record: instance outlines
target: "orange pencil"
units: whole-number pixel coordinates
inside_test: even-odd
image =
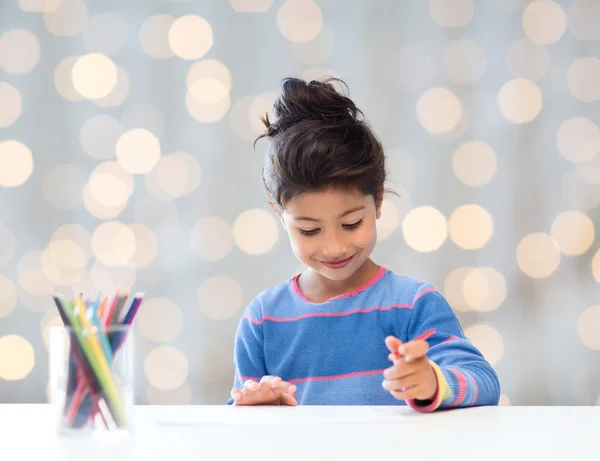
[[[413,339],[412,341],[425,340],[432,336],[432,335],[436,333],[435,329],[431,329]],[[402,356],[397,349],[394,353],[394,354],[397,358],[401,358]]]

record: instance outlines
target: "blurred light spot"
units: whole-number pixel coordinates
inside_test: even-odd
[[[501,394],[500,397],[498,405],[501,406],[511,406],[511,403],[509,399],[505,394]]]
[[[48,347],[50,342],[50,332],[53,327],[60,327],[65,326],[60,316],[55,312],[48,312],[42,317],[41,322],[41,327],[42,337],[44,341],[45,346]]]
[[[493,268],[489,267],[483,267],[470,270],[466,275],[462,283],[462,287],[464,295],[464,301],[474,310],[480,312],[486,312],[495,310],[503,303],[507,295],[507,285],[503,275]]]
[[[494,230],[493,219],[489,212],[480,206],[475,204],[469,204],[460,206],[454,210],[448,221],[448,228],[450,237],[455,244],[464,249],[469,250],[479,249],[485,246],[493,236]]]
[[[422,126],[429,132],[433,134],[447,133],[453,130],[460,121],[463,114],[463,108],[460,100],[456,95],[446,88],[434,88],[426,91],[419,99],[417,103],[417,116]]]
[[[164,391],[157,389],[150,385],[148,387],[146,394],[149,405],[188,405],[192,403],[192,392],[189,384],[186,380],[182,385],[175,389]]]
[[[464,287],[465,281],[468,276],[474,269],[473,267],[461,267],[456,269],[455,269],[446,277],[444,285],[444,295],[448,302],[454,310],[464,312],[472,310],[472,308],[465,298],[465,292]]]
[[[264,125],[260,119],[265,113],[269,113],[270,120],[274,119],[272,111],[273,104],[279,96],[279,94],[272,92],[257,95],[252,101],[249,108],[249,118],[250,124],[254,130],[255,136],[262,133],[264,130]],[[374,123],[372,119],[370,123]]]
[[[593,350],[600,350],[600,305],[588,307],[579,318],[577,326],[579,336],[584,345]]]
[[[0,337],[0,378],[9,381],[16,381],[25,379],[30,374],[34,367],[35,363],[35,354],[32,345],[25,339],[18,335],[9,335]]]
[[[233,372],[233,366],[231,358],[233,355],[233,342],[223,337],[219,337],[207,338],[205,334],[200,340],[194,352],[194,362],[198,375],[203,382],[217,383],[225,379],[230,379]]]
[[[213,59],[206,59],[194,63],[188,70],[186,78],[188,89],[189,90],[195,82],[203,80],[216,80],[222,84],[226,89],[228,93],[231,89],[231,74],[228,68],[224,64],[217,60]],[[198,98],[199,103],[203,101]]]
[[[592,260],[592,273],[595,279],[599,284],[600,282],[600,248],[596,253]]]
[[[128,96],[130,89],[129,77],[126,71],[122,68],[117,66],[117,80],[116,84],[108,95],[102,98],[91,101],[96,105],[103,108],[112,108],[121,105]]]
[[[6,82],[0,82],[0,101],[2,101],[2,105],[0,105],[0,128],[4,128],[13,124],[20,117],[22,110],[22,102],[20,93],[15,87]]]
[[[458,142],[462,137],[465,133],[469,127],[469,119],[466,111],[463,108],[460,120],[458,122],[451,131],[447,132],[437,133],[430,133],[432,138],[437,141],[454,144]]]
[[[47,11],[49,12],[54,10],[59,7],[62,0],[19,0],[18,2],[21,9],[26,12],[43,12]]]
[[[559,265],[561,257],[557,242],[550,236],[544,233],[531,233],[524,237],[518,245],[516,254],[519,267],[522,272],[533,278],[543,278],[547,277],[553,273]]]
[[[600,88],[597,83],[600,81],[600,59],[593,57],[585,57],[576,60],[571,65],[567,73],[567,82],[569,90],[573,96],[582,101],[587,102],[591,102],[600,100]]]
[[[132,260],[136,268],[144,268],[148,266],[153,262],[157,255],[157,238],[152,229],[142,224],[138,224],[137,223],[129,226],[133,232],[135,237],[136,247]]]
[[[183,385],[188,377],[189,369],[188,361],[184,354],[178,349],[172,346],[162,346],[154,349],[149,353],[144,363],[144,368],[145,374],[149,382],[157,389],[165,391],[176,389]]]
[[[454,28],[463,27],[470,23],[474,15],[474,4],[473,0],[429,0],[429,12],[434,22],[441,27]]]
[[[128,106],[121,117],[121,122],[124,130],[145,129],[158,137],[162,136],[164,129],[164,121],[162,113],[153,104],[143,102]]]
[[[76,209],[82,202],[82,195],[86,180],[83,172],[73,165],[69,164],[53,166],[46,174],[42,180],[42,192],[45,200],[52,206],[58,209]]]
[[[301,77],[303,79],[306,81],[317,80],[321,80],[328,77],[340,77],[337,73],[329,68],[320,66],[312,67],[307,69],[302,72]]]
[[[8,316],[11,312],[16,306],[17,302],[17,292],[15,284],[9,279],[5,275],[0,274],[0,318]]]
[[[278,239],[278,224],[274,217],[266,211],[261,209],[246,210],[238,216],[233,225],[233,237],[236,244],[242,251],[252,255],[262,254],[270,251]]]
[[[452,162],[455,175],[460,181],[469,186],[474,187],[486,184],[492,179],[496,172],[497,168],[497,164],[495,151],[482,141],[471,141],[461,144],[454,153]]]
[[[173,340],[179,333],[181,329],[183,321],[183,315],[180,308],[173,302],[165,298],[155,298],[144,301],[143,309],[141,309],[136,319],[140,330],[144,337],[156,342],[167,342]]]
[[[219,102],[208,104],[199,103],[189,92],[186,95],[186,106],[191,116],[198,121],[202,123],[212,123],[221,120],[230,108],[230,97],[228,92]]]
[[[100,219],[111,219],[116,217],[123,212],[127,205],[127,202],[117,206],[112,207],[108,207],[102,204],[96,200],[91,192],[90,193],[89,182],[84,188],[83,193],[84,205],[89,212],[94,216]]]
[[[15,255],[16,251],[16,244],[14,236],[10,230],[0,222],[0,267],[6,267],[11,261]]]
[[[32,312],[41,313],[56,312],[56,307],[50,294],[53,292],[53,289],[44,295],[32,295],[23,289],[18,287],[18,305],[24,307]],[[43,275],[39,276],[45,279],[40,267],[39,272]]]
[[[559,214],[553,223],[551,229],[551,234],[558,245],[558,247],[562,254],[571,256],[584,254],[590,248],[593,243],[595,238],[594,223],[588,216],[579,211],[569,211]]]
[[[91,99],[99,99],[108,95],[117,84],[117,67],[111,59],[99,53],[93,53],[82,56],[73,64],[72,73],[73,85],[76,91],[85,97]]]
[[[189,95],[198,102],[204,105],[209,105],[216,104],[224,98],[228,96],[228,89],[226,85],[216,78],[209,77],[199,79],[192,82],[189,88]]]
[[[240,13],[256,13],[265,12],[269,9],[273,2],[273,0],[230,0],[230,3],[233,10]]]
[[[485,51],[480,45],[470,40],[459,40],[451,43],[446,47],[443,58],[443,66],[446,76],[455,83],[466,85],[472,84],[480,80],[485,73],[487,65]]]
[[[287,39],[293,42],[306,42],[315,38],[321,30],[323,26],[322,12],[320,7],[312,0],[286,0],[282,5],[277,12],[277,24],[282,35]]]
[[[291,49],[293,54],[299,61],[308,65],[316,65],[325,63],[333,55],[334,49],[334,36],[331,30],[327,27],[323,27],[316,37],[310,41],[294,42],[291,45]]]
[[[70,285],[76,282],[82,278],[87,261],[85,251],[74,242],[69,240],[52,240],[46,249],[42,252],[41,259],[41,267],[46,277],[52,282],[58,285]]]
[[[201,183],[201,171],[197,161],[193,157],[183,151],[162,156],[158,164],[150,173],[145,176],[145,182],[148,192],[154,197],[162,201],[185,196],[191,195]]]
[[[36,67],[40,60],[40,44],[38,38],[30,31],[23,29],[10,29],[3,34],[0,38],[0,65],[7,73],[17,75],[29,73]]]
[[[123,132],[121,124],[115,119],[108,115],[98,115],[90,118],[86,121],[82,127],[80,135],[80,139],[83,150],[92,157],[99,160],[106,160],[115,157],[116,153],[116,145],[118,140]]]
[[[219,275],[210,277],[203,282],[198,291],[198,300],[201,310],[212,319],[217,320],[229,319],[242,308],[243,298],[242,289],[239,283],[231,277],[226,275]]]
[[[15,140],[8,140],[0,142],[0,187],[15,187],[20,186],[28,180],[33,171],[33,157],[29,148],[19,141]]]
[[[172,23],[168,32],[168,37],[169,45],[173,53],[183,59],[188,60],[193,60],[198,59],[206,54],[213,44],[213,35],[211,25],[204,19],[196,15],[188,15],[175,19]]]
[[[124,265],[132,260],[136,247],[135,236],[132,230],[126,225],[117,221],[111,221],[100,224],[93,233],[91,241],[91,245],[94,255],[99,261],[108,266],[119,266]]]
[[[153,16],[146,20],[141,27],[139,35],[141,46],[144,52],[156,59],[166,59],[172,57],[173,53],[169,45],[168,34],[174,19],[172,16],[165,14]]]
[[[564,10],[555,2],[548,0],[539,0],[531,3],[527,6],[522,16],[522,23],[523,29],[527,37],[533,41],[540,44],[551,44],[556,42],[564,35],[566,28],[566,18]]]
[[[403,235],[406,242],[410,247],[420,252],[429,252],[434,251],[440,248],[447,238],[448,232],[446,218],[436,208],[429,206],[421,206],[413,209],[408,213],[403,222]]]
[[[231,226],[221,218],[216,216],[208,216],[200,219],[193,227],[190,233],[190,243],[194,252],[203,259],[207,261],[217,261],[222,259],[229,254],[233,246],[233,236]]]
[[[133,262],[128,262],[120,266],[107,266],[96,260],[90,269],[90,279],[92,286],[95,290],[92,296],[97,296],[98,293],[107,294],[111,296],[118,291],[116,290],[131,292],[137,279],[137,273]],[[80,290],[84,292],[85,290]]]
[[[34,296],[46,296],[51,294],[55,286],[45,275],[41,267],[41,252],[29,252],[22,257],[17,266],[17,280],[21,288],[27,292],[27,294]]]
[[[244,97],[236,100],[230,112],[230,120],[233,130],[237,135],[246,140],[254,140],[258,135],[265,131],[264,127],[261,128],[260,133],[257,133],[252,124],[250,118],[250,107],[255,97],[249,96],[251,97]],[[270,114],[269,117],[271,119]]]
[[[423,49],[416,45],[408,45],[402,47],[392,55],[390,62],[391,67],[392,83],[404,91],[413,92],[419,91],[430,84],[433,79],[435,72],[435,67],[433,61],[427,52]]]
[[[561,124],[556,136],[557,146],[560,153],[566,158],[574,163],[580,163],[590,161],[596,156],[599,149],[600,134],[600,130],[596,124],[587,118],[583,117],[575,117],[567,120]]]
[[[486,360],[493,366],[497,364],[504,354],[504,347],[502,335],[494,328],[488,325],[483,324],[479,324],[470,327],[465,330],[465,336],[473,343],[476,348],[480,350]]]
[[[398,211],[394,203],[388,199],[384,199],[382,203],[381,212],[381,217],[376,221],[377,235],[377,240],[384,240],[391,236],[398,226],[399,222],[398,215]]]
[[[585,164],[581,164],[576,166],[578,172],[583,179],[589,183],[596,185],[600,185],[600,165]],[[600,160],[600,156],[596,157]]]
[[[507,82],[503,85],[498,94],[498,104],[503,115],[510,121],[517,124],[523,124],[531,121],[536,118],[542,109],[543,105],[542,93],[539,87],[532,81],[522,78],[518,78]]]
[[[157,164],[160,158],[160,143],[157,137],[145,129],[134,129],[123,133],[119,139],[116,146],[116,153],[119,164],[128,172],[132,174],[142,174],[147,173],[153,169]]]
[[[600,29],[597,21],[600,16],[600,3],[596,0],[573,0],[568,13],[569,19],[569,27],[574,36],[580,40],[600,40]]]
[[[583,211],[591,210],[600,205],[600,185],[588,181],[581,175],[578,166],[568,171],[563,178],[561,185],[563,199],[571,208]]]
[[[87,261],[92,256],[91,241],[91,236],[90,232],[82,226],[77,224],[67,224],[58,228],[52,235],[50,239],[50,242],[65,240],[71,241],[83,250]]]
[[[90,17],[86,28],[83,32],[83,42],[88,52],[93,53],[101,53],[108,56],[118,55],[121,50],[126,33],[126,28],[124,20],[117,14],[110,12],[101,12]]]
[[[54,84],[59,94],[66,99],[70,101],[79,101],[85,98],[79,93],[77,91],[73,85],[72,74],[73,65],[80,59],[76,57],[67,57],[61,61],[54,71]]]
[[[125,205],[131,196],[133,192],[134,185],[132,176],[122,168],[120,164],[114,161],[110,161],[99,164],[92,172],[86,187],[93,198],[97,203],[107,208],[114,208]]]
[[[548,72],[550,65],[550,54],[546,47],[532,41],[526,38],[521,38],[512,42],[508,49],[506,58],[508,67],[510,71],[515,77],[528,79],[536,81],[542,78]]]
[[[44,12],[44,22],[48,31],[57,36],[74,36],[78,35],[86,28],[88,21],[88,11],[85,2],[81,0],[60,0],[57,7]]]

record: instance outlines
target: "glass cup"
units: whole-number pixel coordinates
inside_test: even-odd
[[[57,432],[61,434],[84,434],[110,431],[130,432],[132,427],[134,380],[132,328],[128,325],[114,325],[100,331],[94,326],[87,328],[75,328],[63,326],[51,327],[49,347],[50,401],[56,412]]]

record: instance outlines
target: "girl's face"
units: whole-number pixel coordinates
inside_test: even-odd
[[[344,281],[352,275],[367,261],[375,246],[377,240],[376,221],[380,216],[381,204],[377,204],[371,195],[363,195],[359,193],[333,189],[327,189],[322,191],[306,192],[289,201],[281,217],[284,227],[288,233],[293,251],[298,260],[326,278],[335,281]]]

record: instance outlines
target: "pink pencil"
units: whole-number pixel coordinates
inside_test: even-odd
[[[436,333],[435,329],[432,329],[428,330],[424,333],[413,339],[412,341],[425,340],[432,336],[432,335]],[[401,358],[402,356],[397,349],[394,353],[394,354],[397,358]]]

